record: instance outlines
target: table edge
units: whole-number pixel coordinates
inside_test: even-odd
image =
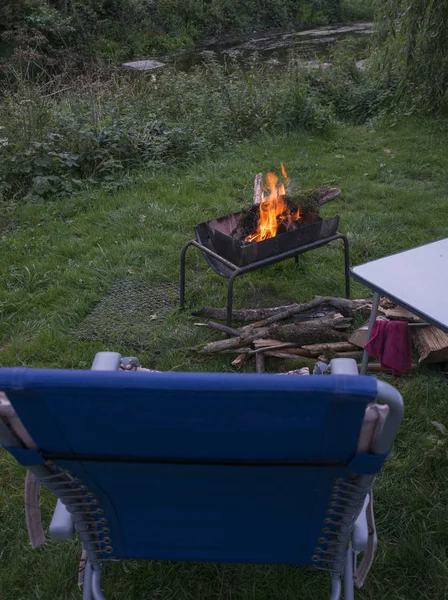
[[[360,283],[371,289],[375,292],[385,296],[424,320],[430,323],[447,334],[448,334],[448,325],[443,324],[426,314],[393,295],[385,289],[375,285],[357,274],[351,268],[350,273],[351,277]]]

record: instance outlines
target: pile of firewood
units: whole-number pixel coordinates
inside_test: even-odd
[[[360,363],[362,356],[362,350],[367,340],[367,323],[353,332],[353,320],[358,314],[367,321],[371,311],[372,304],[371,300],[361,299],[354,300],[334,297],[317,297],[309,302],[265,309],[248,309],[234,310],[232,314],[233,321],[248,323],[238,328],[227,327],[215,321],[225,320],[225,309],[206,307],[192,314],[213,319],[205,323],[196,323],[197,326],[210,328],[227,334],[228,338],[210,342],[196,349],[203,353],[231,353],[238,354],[231,364],[235,367],[239,368],[250,359],[255,359],[257,372],[264,372],[264,357],[313,359],[325,362],[334,357],[354,358]],[[411,325],[410,332],[419,357],[419,362],[448,362],[448,336],[436,328],[422,323],[419,318],[383,297],[380,303],[378,318],[407,321]],[[383,370],[378,363],[371,362],[368,370],[375,371]]]

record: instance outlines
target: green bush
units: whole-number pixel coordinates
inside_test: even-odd
[[[159,167],[166,163],[191,161],[217,152],[227,144],[256,135],[263,131],[275,132],[302,129],[323,130],[332,124],[331,110],[325,108],[297,68],[293,66],[284,73],[275,72],[253,60],[242,68],[235,64],[229,65],[231,71],[211,60],[190,74],[164,69],[160,74],[147,76],[133,73],[115,73],[109,80],[93,79],[78,82],[67,92],[48,93],[48,87],[38,88],[36,83],[21,82],[15,94],[5,95],[0,106],[1,141],[0,152],[0,194],[4,199],[25,197],[37,198],[70,193],[87,184],[100,184],[108,189],[121,185],[124,177],[139,169]]]
[[[391,88],[373,76],[370,60],[363,61],[362,65],[357,65],[355,48],[350,44],[345,43],[344,45],[337,47],[330,57],[331,67],[326,70],[316,69],[308,72],[307,81],[314,90],[321,103],[331,107],[336,117],[341,120],[359,124],[376,117],[387,107],[391,97]]]

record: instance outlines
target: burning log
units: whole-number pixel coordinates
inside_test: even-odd
[[[266,186],[263,185],[263,173],[258,173],[255,178],[254,185],[254,192],[252,206],[247,210],[242,212],[239,223],[232,232],[232,237],[238,241],[259,242],[301,226],[303,215],[319,215],[320,206],[340,195],[341,191],[337,188],[332,188],[328,186],[323,186],[319,188],[291,191],[290,180],[283,163],[281,169],[282,179],[279,184],[279,177],[273,172],[267,172],[266,177]]]
[[[263,175],[262,173],[258,173],[255,177],[254,184],[254,188],[253,205],[259,205],[263,198]]]
[[[300,304],[298,303],[270,308],[262,309],[237,309],[232,311],[232,321],[245,321],[249,322],[263,320],[280,313],[286,314],[285,318],[308,311],[312,311],[319,307],[322,311],[326,308],[332,309],[337,311],[348,317],[352,317],[358,313],[369,316],[372,304],[370,300],[360,299],[351,299],[331,297],[321,297],[317,296],[311,301]],[[191,313],[195,316],[200,316],[225,321],[226,319],[226,308],[203,307],[201,310]],[[312,320],[314,312],[310,312],[309,316]]]

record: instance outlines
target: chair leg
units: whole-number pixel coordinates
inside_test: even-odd
[[[92,584],[93,598],[95,600],[106,600],[106,599],[101,589],[102,567],[93,570]]]
[[[331,584],[332,584],[330,600],[340,600],[341,592],[341,578],[337,575],[332,575]]]
[[[92,581],[93,573],[91,564],[89,560],[87,560],[85,566],[84,570],[83,591],[83,600],[93,600],[92,589]]]
[[[347,550],[346,560],[345,564],[344,575],[344,600],[354,600],[354,582],[353,577],[354,573],[354,569],[355,553],[352,548],[351,543]]]

